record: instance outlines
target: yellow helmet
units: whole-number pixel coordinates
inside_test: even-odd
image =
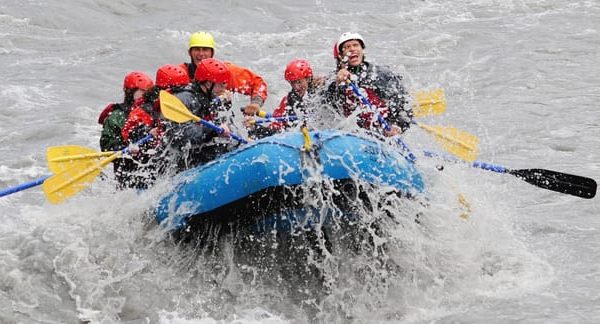
[[[195,32],[197,33],[193,33],[189,39],[189,45],[188,49],[190,49],[194,47],[206,47],[215,50],[216,44],[213,37],[210,33],[204,32]]]

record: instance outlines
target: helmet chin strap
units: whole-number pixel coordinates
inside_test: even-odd
[[[211,98],[212,100],[213,95],[213,91],[215,84],[214,82],[210,82],[211,85],[209,89],[208,90],[208,94]]]

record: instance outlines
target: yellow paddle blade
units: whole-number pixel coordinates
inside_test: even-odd
[[[439,88],[431,91],[420,91],[413,95],[416,102],[413,108],[413,113],[415,117],[423,117],[435,115],[440,115],[444,113],[446,109],[447,105],[445,99],[444,89]]]
[[[479,140],[476,136],[461,130],[451,127],[422,125],[424,124],[417,123],[417,125],[426,131],[435,136],[437,141],[444,149],[453,154],[466,161],[471,162],[475,160],[478,154],[478,148]]]
[[[76,194],[92,183],[101,172],[102,168],[120,156],[122,152],[117,152],[106,158],[99,161],[95,160],[81,160],[85,161],[51,177],[44,181],[42,187],[47,198],[52,203],[57,204],[70,197]]]
[[[175,122],[180,123],[184,123],[192,120],[198,122],[196,121],[200,121],[200,118],[194,115],[183,103],[180,99],[173,95],[163,90],[164,91],[160,91],[160,101],[161,113],[168,119]]]
[[[60,173],[76,165],[83,167],[86,162],[91,160],[96,161],[103,157],[109,156],[115,153],[111,151],[107,152],[100,152],[86,147],[75,145],[64,145],[62,146],[54,146],[47,149],[47,156],[48,167],[51,172],[55,174]]]

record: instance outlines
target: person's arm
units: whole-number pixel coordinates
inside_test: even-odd
[[[234,64],[230,62],[225,62],[229,69],[232,75],[232,81],[228,88],[231,90],[251,97],[251,103],[262,106],[267,97],[267,85],[263,78],[249,69]]]

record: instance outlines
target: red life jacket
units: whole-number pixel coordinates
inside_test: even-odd
[[[112,112],[115,107],[116,104],[112,103],[110,104],[108,104],[103,110],[99,116],[98,121],[99,124],[103,126],[104,122]]]
[[[273,117],[282,117],[287,115],[288,98],[287,94],[286,96],[284,96],[280,102],[279,106],[273,111]],[[277,131],[282,131],[286,126],[286,122],[276,121],[271,123],[270,122],[269,128],[270,128]]]

